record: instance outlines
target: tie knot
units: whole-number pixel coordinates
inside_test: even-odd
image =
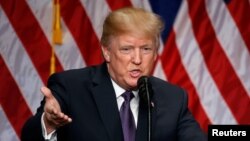
[[[134,96],[134,95],[131,91],[127,91],[123,93],[122,96],[124,98],[125,102],[130,102],[131,100]]]

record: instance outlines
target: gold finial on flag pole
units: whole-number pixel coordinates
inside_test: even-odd
[[[53,27],[53,31],[52,35],[53,33],[52,44],[52,53],[50,61],[50,74],[56,73],[55,72],[56,70],[55,65],[56,67],[55,56],[55,50],[54,48],[56,44],[61,45],[62,43],[62,33],[61,29],[60,14],[60,5],[59,0],[53,0],[53,25],[52,29]]]
[[[53,15],[54,16],[53,21],[53,40],[54,44],[62,44],[62,33],[61,29],[60,14],[60,5],[59,0],[54,0],[53,11],[54,12]]]

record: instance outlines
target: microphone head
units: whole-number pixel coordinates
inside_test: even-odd
[[[149,77],[147,76],[142,76],[138,79],[137,84],[139,91],[139,96],[141,100],[145,103],[146,103],[150,102],[153,94],[152,86],[149,80]]]
[[[142,76],[138,79],[137,83],[138,89],[141,85],[145,85],[143,84],[147,83],[148,79],[148,76]]]

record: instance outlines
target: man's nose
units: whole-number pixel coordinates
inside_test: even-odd
[[[133,54],[132,57],[132,59],[133,63],[139,65],[137,64],[141,64],[142,60],[142,54],[139,49],[136,49]]]

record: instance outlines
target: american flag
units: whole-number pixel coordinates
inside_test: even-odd
[[[41,86],[45,85],[50,74],[50,60],[52,52],[52,46],[54,46],[56,59],[56,72],[93,65],[102,62],[99,39],[102,31],[102,24],[105,17],[110,11],[126,6],[141,7],[161,15],[165,22],[165,29],[161,37],[161,46],[159,52],[159,56],[153,74],[154,75],[172,83],[179,85],[187,90],[189,97],[189,106],[194,116],[200,124],[203,130],[207,131],[207,124],[250,124],[250,0],[60,0],[60,16],[62,31],[63,45],[53,45],[52,41],[53,5],[53,0],[0,0],[0,141],[16,141],[20,140],[21,129],[25,121],[34,114],[43,97],[39,90]]]

